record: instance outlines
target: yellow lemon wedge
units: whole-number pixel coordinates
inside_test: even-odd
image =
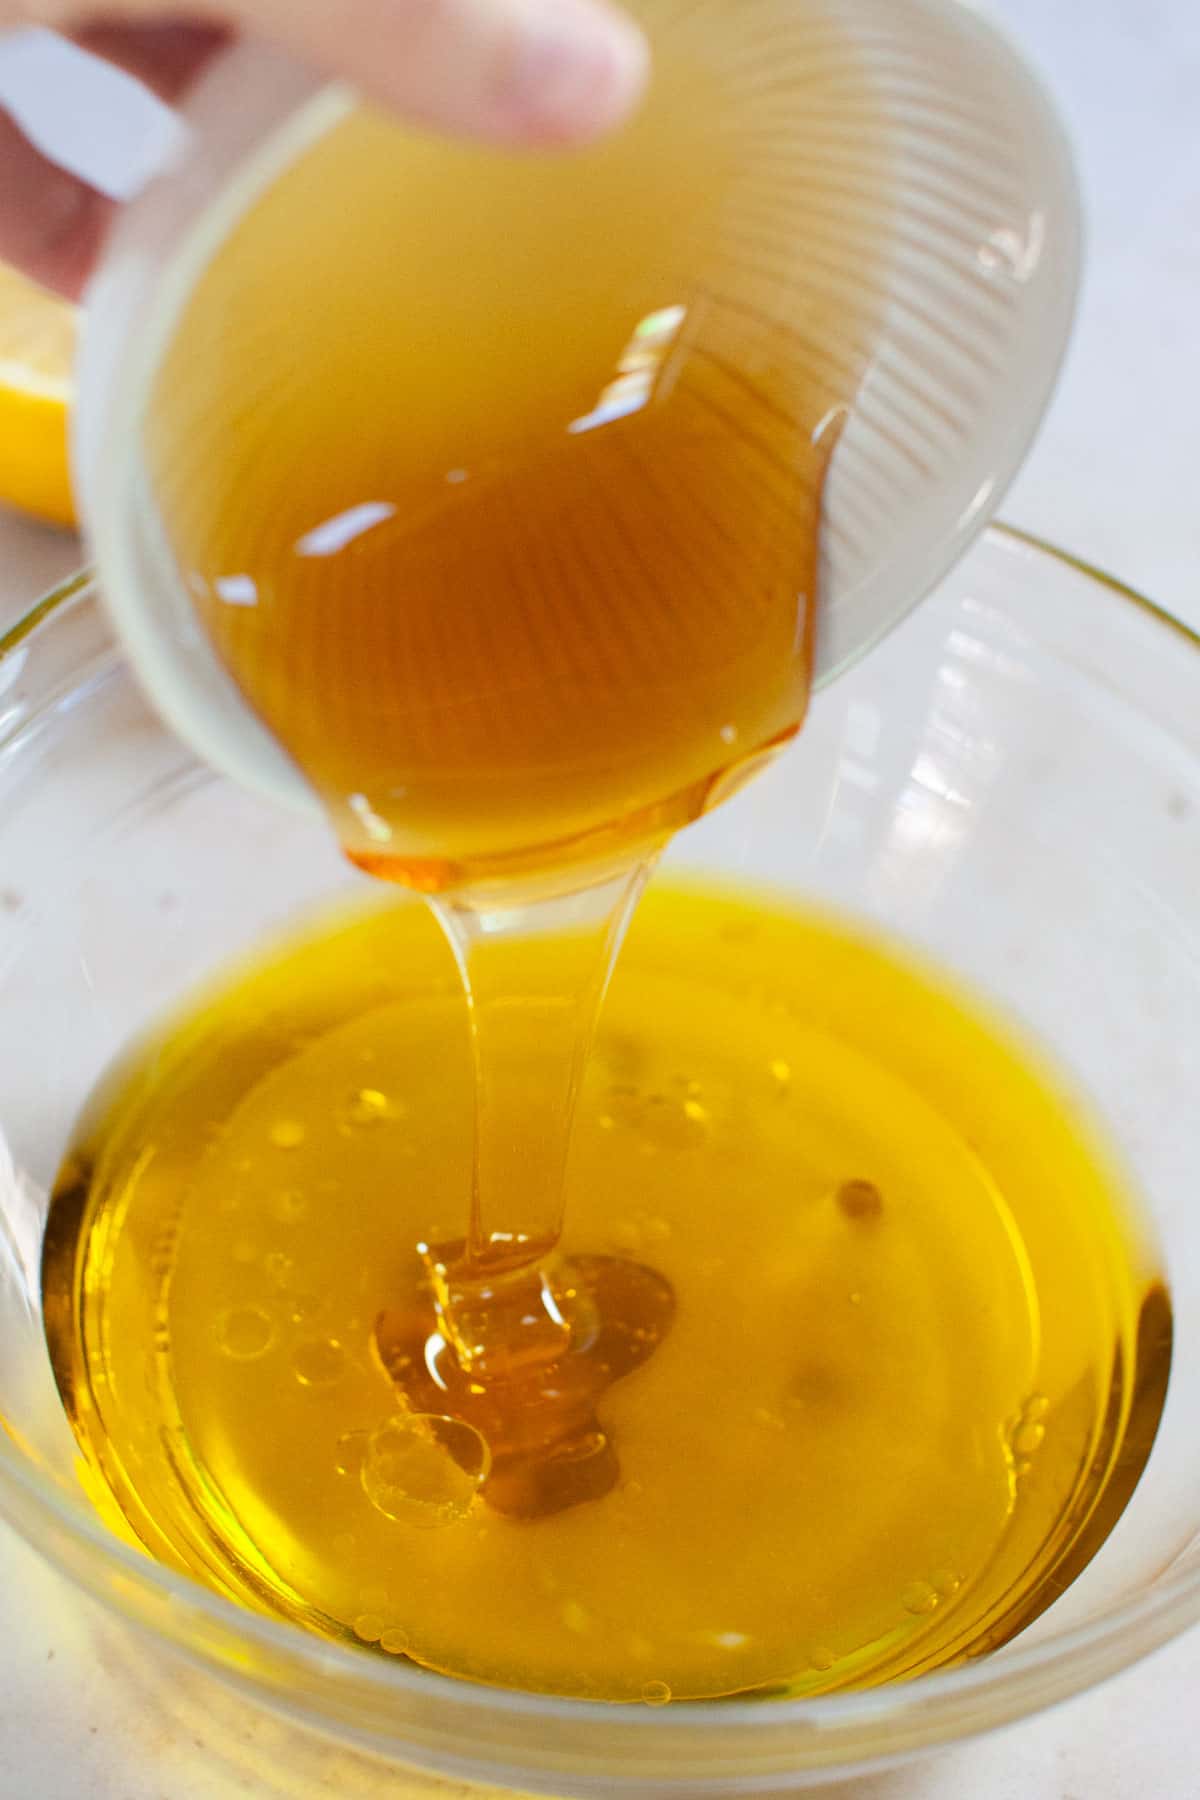
[[[70,525],[76,521],[68,467],[67,424],[73,389],[72,371],[78,318],[75,307],[43,290],[11,268],[0,263],[0,501],[53,524]]]

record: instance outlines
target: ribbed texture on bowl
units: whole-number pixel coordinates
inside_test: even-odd
[[[876,639],[933,585],[991,514],[1033,434],[1061,356],[1073,307],[1078,255],[1077,203],[1069,158],[1041,91],[1002,39],[953,0],[639,0],[661,61],[689,58],[710,71],[712,100],[701,107],[704,145],[732,171],[724,204],[685,269],[665,256],[652,304],[687,312],[676,349],[661,365],[656,403],[686,356],[709,358],[749,446],[737,479],[770,495],[747,502],[763,516],[792,500],[810,508],[821,459],[801,455],[797,424],[837,442],[824,496],[815,677],[824,681]],[[222,82],[246,99],[236,55],[203,96],[202,129],[191,162],[139,205],[119,232],[91,319],[81,452],[87,507],[117,620],[163,710],[211,760],[281,795],[305,791],[207,648],[174,561],[171,523],[134,447],[157,369],[197,278],[229,229],[261,200],[264,185],[341,116],[319,99],[315,129],[302,118],[246,162],[214,152]],[[213,422],[200,412],[196,440],[158,446],[184,506],[186,464]],[[312,297],[297,285],[282,294],[281,332]],[[272,407],[298,382],[282,357]],[[668,525],[685,544],[686,494]],[[670,195],[670,176],[651,163],[645,179]],[[704,171],[678,190],[687,210]],[[652,473],[669,481],[674,469],[657,459]],[[394,312],[403,330],[403,283]],[[801,407],[787,381],[806,389]],[[795,588],[808,585],[798,558]]]
[[[1042,92],[1007,46],[966,10],[907,0],[841,0],[834,6],[872,80],[888,119],[893,188],[883,295],[884,319],[873,363],[836,454],[827,490],[824,523],[825,576],[819,665],[826,677],[855,655],[928,589],[995,509],[1032,436],[1061,358],[1073,310],[1079,250],[1077,200],[1069,155]],[[846,255],[869,269],[879,202],[858,176],[852,146],[842,147],[833,132],[830,163],[813,174],[843,197]]]

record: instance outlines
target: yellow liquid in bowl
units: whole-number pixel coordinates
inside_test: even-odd
[[[731,894],[654,886],[630,929],[581,1101],[567,1184],[566,1257],[623,1259],[655,1271],[672,1295],[672,1317],[646,1361],[607,1386],[596,1407],[619,1474],[604,1496],[542,1517],[512,1516],[473,1431],[414,1416],[380,1358],[376,1323],[423,1281],[416,1245],[461,1235],[469,1196],[472,1091],[465,1011],[449,951],[425,909],[405,904],[335,920],[228,978],[112,1076],[65,1162],[45,1241],[45,1316],[56,1373],[106,1513],[159,1557],[247,1604],[436,1669],[517,1688],[649,1703],[743,1692],[801,1694],[864,1685],[951,1664],[1003,1642],[1051,1602],[1107,1536],[1145,1463],[1163,1401],[1170,1356],[1170,1309],[1154,1260],[1108,1159],[1057,1087],[968,1000],[890,950],[826,919]]]

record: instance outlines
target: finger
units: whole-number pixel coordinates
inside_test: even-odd
[[[410,118],[449,131],[502,143],[567,145],[586,141],[615,125],[637,104],[649,63],[645,39],[637,26],[608,0],[336,0],[195,0],[179,10],[204,27],[233,27],[269,39]],[[112,14],[121,33],[161,17],[162,0],[36,0],[40,21],[68,32],[84,19]]]
[[[39,0],[39,15],[71,33],[84,47],[124,68],[166,99],[177,98],[223,42],[230,24],[267,36],[406,116],[442,129],[501,143],[559,145],[584,142],[619,122],[638,100],[648,67],[645,41],[636,26],[604,0],[342,0],[337,7],[315,0],[204,0],[188,8],[196,23],[156,19],[161,0],[118,0],[120,24],[78,24],[82,9],[71,0]],[[0,110],[0,255],[66,297],[78,297],[112,216],[112,202],[41,155]]]
[[[72,40],[83,49],[126,72],[168,103],[181,97],[216,52],[228,41],[228,32],[219,25],[168,21],[152,21],[138,24],[104,23],[88,24],[70,32]]]
[[[335,6],[320,0],[229,0],[229,12],[241,27],[269,37],[407,117],[449,131],[500,143],[562,145],[584,142],[617,124],[636,103],[645,81],[648,57],[641,30],[605,0],[342,0]]]
[[[30,143],[7,112],[0,108],[0,258],[16,265],[35,280],[70,299],[77,299],[100,247],[115,204],[86,183],[49,161]]]

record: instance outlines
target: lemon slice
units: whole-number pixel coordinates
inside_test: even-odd
[[[46,521],[62,525],[74,524],[75,518],[68,464],[67,421],[74,390],[72,372],[77,326],[76,308],[44,291],[12,269],[0,264],[0,503],[9,504]]]

